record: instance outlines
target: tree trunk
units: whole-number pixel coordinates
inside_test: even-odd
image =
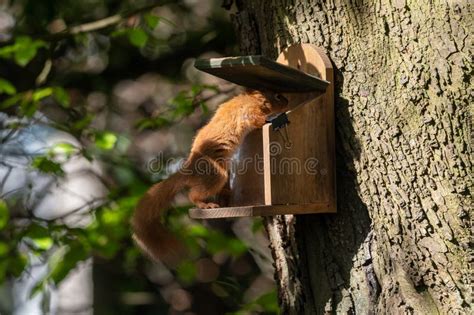
[[[276,58],[281,49],[294,43],[311,43],[324,48],[334,64],[336,79],[336,105],[338,212],[334,215],[275,216],[266,221],[276,268],[275,276],[278,286],[282,314],[369,313],[459,314],[472,312],[469,261],[471,255],[469,211],[472,196],[470,127],[472,110],[470,94],[472,44],[469,37],[474,17],[468,0],[448,1],[299,0],[273,1],[243,0],[237,2],[238,11],[231,17],[241,41],[242,54],[261,54]]]

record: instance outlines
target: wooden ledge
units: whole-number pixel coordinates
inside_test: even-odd
[[[328,213],[335,213],[336,209],[331,209],[329,203],[316,203],[312,204],[292,205],[259,205],[251,206],[229,207],[206,209],[193,208],[189,210],[189,217],[196,219],[215,219],[219,218],[261,216],[267,216],[291,214]]]
[[[330,83],[317,77],[294,68],[269,59],[263,56],[257,55],[253,56],[230,57],[222,58],[200,59],[195,61],[195,67],[200,70],[209,73],[226,80],[246,87],[257,89],[265,88],[273,91],[284,92],[319,92],[324,93],[327,87]]]

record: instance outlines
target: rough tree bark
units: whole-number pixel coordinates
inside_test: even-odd
[[[468,0],[453,1],[376,0],[280,0],[237,0],[237,12],[231,17],[239,36],[243,55],[259,53],[275,58],[281,49],[293,43],[310,43],[323,47],[333,62],[336,70],[336,94],[338,215],[281,216],[267,219],[267,228],[275,261],[277,281],[282,314],[373,313],[455,314],[472,312],[469,261],[471,254],[469,212],[472,195],[470,131],[472,110],[471,100],[472,43],[469,36],[474,16]]]

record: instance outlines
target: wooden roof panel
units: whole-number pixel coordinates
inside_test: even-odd
[[[330,83],[311,75],[269,59],[263,56],[256,55],[256,56],[229,57],[223,58],[197,59],[194,66],[198,69],[239,85],[255,89],[267,89],[278,92],[313,92],[317,91],[324,92]]]

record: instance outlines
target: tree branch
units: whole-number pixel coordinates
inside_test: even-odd
[[[84,33],[95,31],[111,26],[115,25],[128,18],[133,16],[150,10],[156,7],[161,6],[172,3],[176,3],[176,1],[170,0],[160,0],[162,1],[157,1],[149,5],[138,8],[113,15],[99,20],[70,27],[60,32],[52,34],[45,35],[42,39],[48,41],[56,41],[79,34]]]

